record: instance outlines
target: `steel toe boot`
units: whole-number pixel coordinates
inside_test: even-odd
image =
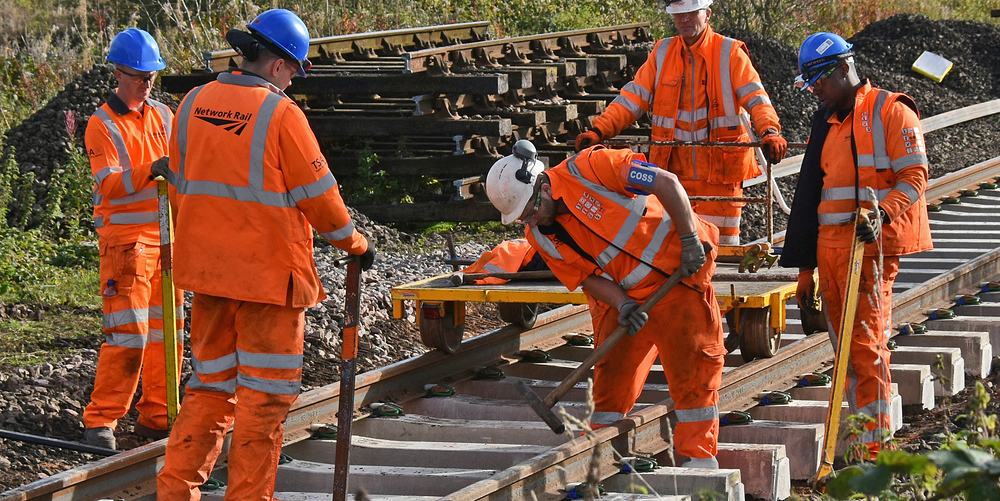
[[[84,431],[83,443],[93,446],[114,450],[116,450],[116,440],[113,431],[107,427],[100,427],[96,428],[89,428]]]

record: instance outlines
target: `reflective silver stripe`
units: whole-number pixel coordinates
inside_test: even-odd
[[[157,198],[157,188],[155,187],[148,187],[138,192],[125,197],[109,199],[109,204],[113,206],[118,205],[125,205],[137,202],[155,199]],[[127,174],[133,171],[128,171]]]
[[[752,109],[756,106],[762,104],[766,104],[770,105],[771,102],[768,96],[753,96],[748,103],[748,109]]]
[[[858,413],[877,419],[879,414],[884,414],[887,416],[891,416],[891,406],[889,401],[883,399],[879,399],[863,407],[858,409]]]
[[[717,420],[719,416],[717,406],[711,406],[695,409],[676,409],[675,412],[679,423],[701,422],[702,421]]]
[[[136,190],[134,183],[132,179],[132,169],[126,169],[122,175],[122,184],[126,192],[130,195],[134,194]]]
[[[920,193],[917,188],[908,183],[904,181],[900,181],[895,185],[893,189],[900,191],[906,195],[911,205],[917,201],[920,197]]]
[[[317,197],[322,195],[337,185],[337,182],[334,176],[329,172],[322,177],[311,183],[294,188],[288,192],[292,200],[296,203],[305,200]]]
[[[724,115],[728,117],[737,115],[737,105],[734,101],[730,69],[731,52],[735,40],[731,38],[724,38],[721,49],[720,68],[720,76],[722,100],[723,102]]]
[[[148,310],[144,308],[123,310],[110,313],[104,313],[102,322],[104,329],[109,329],[133,323],[148,323]]]
[[[247,187],[240,187],[212,181],[189,181],[178,176],[174,183],[179,193],[186,195],[206,195],[227,198],[242,202],[255,202],[266,206],[284,208],[289,208],[297,206],[289,193],[283,193],[257,190]]]
[[[821,192],[821,201],[855,200],[855,187],[839,187],[837,188],[824,188]],[[857,200],[871,202],[868,190],[861,190]],[[879,201],[883,200],[887,196],[891,189],[876,190],[876,195]]]
[[[347,225],[339,229],[329,232],[321,233],[321,236],[326,240],[334,242],[346,239],[353,235],[355,228],[354,222],[349,222]]]
[[[202,383],[198,377],[198,373],[193,373],[189,379],[186,387],[190,390],[203,390],[223,392],[233,394],[236,390],[236,379],[234,378],[224,381],[216,383]]]
[[[736,246],[740,245],[739,235],[720,235],[719,240],[719,244],[722,245],[732,246]]]
[[[105,342],[110,345],[120,347],[126,348],[143,349],[146,345],[148,336],[140,334],[111,333],[106,335]]]
[[[618,283],[624,290],[629,290],[648,276],[652,270],[652,267],[644,263],[641,263],[633,269],[627,276]]]
[[[537,227],[531,227],[530,231],[540,246],[541,247],[540,251],[555,259],[562,260],[564,259],[558,251],[553,242],[549,238],[549,237],[541,233]]]
[[[625,85],[622,89],[623,91],[627,91],[637,95],[641,99],[647,104],[651,104],[653,97],[653,93],[644,87],[632,81]]]
[[[116,123],[111,118],[107,112],[103,107],[97,109],[94,113],[105,125],[111,137],[119,158],[119,163],[125,171],[132,168],[129,154],[125,145],[123,137]]]
[[[875,167],[876,164],[874,155],[868,154],[858,154],[858,167]]]
[[[915,154],[906,155],[890,162],[890,165],[894,172],[898,172],[909,167],[921,165],[927,165],[928,161],[926,155],[921,153],[913,153]]]
[[[764,88],[761,82],[751,82],[741,87],[736,90],[737,99],[741,99],[750,94],[757,91],[765,89]]]
[[[604,425],[613,423],[625,417],[625,414],[616,412],[594,412],[591,417],[591,423],[596,424],[604,424]]]
[[[284,98],[274,93],[269,93],[261,105],[258,114],[254,127],[250,150],[250,157],[248,179],[248,187],[259,192],[263,189],[264,165],[264,156],[268,131],[275,109]]]
[[[740,115],[734,115],[730,116],[722,116],[711,119],[711,126],[713,129],[739,126],[743,124],[743,120]],[[747,121],[749,121],[750,116],[746,116]]]
[[[192,89],[184,100],[177,114],[178,124],[178,147],[180,155],[179,162],[179,171],[175,176],[172,171],[168,172],[170,176],[169,182],[180,189],[180,182],[185,179],[185,172],[187,137],[188,125],[191,113],[191,109],[197,96],[204,87],[204,85]],[[224,72],[220,77],[226,75]]]
[[[148,342],[153,343],[164,343],[164,329],[149,329],[148,334]]]
[[[643,111],[640,106],[633,102],[628,98],[624,96],[620,95],[613,100],[612,104],[617,103],[623,106],[632,114],[635,119],[638,119],[642,115]]]
[[[303,354],[292,355],[263,353],[256,353],[237,350],[237,360],[239,365],[259,368],[274,369],[301,369],[303,362]]]
[[[122,172],[123,168],[120,166],[109,166],[100,170],[94,177],[95,181],[98,185],[102,183],[104,179],[108,177],[112,173]]]
[[[285,395],[296,395],[300,393],[301,381],[270,380],[257,377],[249,376],[239,373],[236,379],[236,384],[242,387],[266,393]]]
[[[158,212],[154,211],[152,212],[126,213],[116,213],[109,215],[108,224],[135,224],[158,223]]]
[[[485,272],[496,273],[504,273],[508,271],[492,263],[487,263],[483,268]]]
[[[697,130],[693,133],[689,131],[681,129],[675,129],[675,133],[674,136],[675,140],[684,141],[700,141],[708,139],[709,133],[707,128],[702,128]]]
[[[651,114],[651,119],[652,125],[669,129],[675,128],[675,122],[673,118],[655,114]]]
[[[203,361],[198,359],[192,355],[191,360],[192,371],[197,374],[213,374],[237,367],[237,360],[236,353],[230,353],[221,357],[211,360]]]
[[[697,214],[700,218],[717,226],[718,227],[739,227],[741,222],[741,216],[733,217],[709,215]]]
[[[163,306],[150,306],[148,309],[150,319],[163,319]],[[175,306],[175,319],[179,319],[183,318],[183,306]]]
[[[169,109],[165,104],[150,98],[146,101],[156,108],[160,116],[163,123],[168,144],[171,136],[171,128],[172,126]]]
[[[708,118],[708,112],[707,108],[699,108],[693,112],[684,110],[678,110],[677,121],[688,122],[693,122],[697,120],[704,120]]]
[[[94,206],[96,207],[101,205],[103,201],[103,195],[102,195],[96,191],[95,191],[92,197],[92,201]]]
[[[843,213],[818,213],[818,221],[820,225],[839,225],[851,221],[854,215],[854,212],[847,212]]]
[[[873,141],[874,163],[875,168],[880,171],[891,168],[889,157],[886,150],[886,140],[884,124],[881,117],[882,110],[889,93],[885,90],[880,90],[876,97],[872,114],[871,125],[871,132]]]
[[[105,226],[104,220],[103,216],[99,216],[94,218],[95,228],[100,228]]]
[[[660,85],[662,70],[663,70],[665,57],[667,53],[672,39],[662,39],[658,46],[655,59],[655,66],[657,70],[656,79],[653,86],[653,92],[655,95],[655,90],[658,85]]]
[[[860,434],[858,439],[860,442],[867,443],[880,442],[887,441],[891,436],[891,432],[884,428],[877,428],[870,431],[866,431]]]

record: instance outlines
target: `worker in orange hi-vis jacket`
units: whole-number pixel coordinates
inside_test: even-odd
[[[655,141],[749,142],[761,137],[763,149],[771,162],[779,162],[787,153],[787,143],[781,135],[779,120],[743,42],[715,33],[709,24],[712,0],[668,0],[666,10],[672,15],[679,35],[656,43],[647,61],[639,68],[633,81],[624,86],[620,94],[599,117],[593,119],[592,129],[576,137],[577,151],[617,135],[647,112],[651,112],[651,139]],[[690,147],[650,146],[650,162],[676,174],[689,195],[742,197],[742,182],[761,174],[753,149],[744,147]],[[696,214],[720,228],[720,245],[738,246],[743,202],[700,202],[693,203]]]
[[[620,326],[628,327],[631,335],[618,343],[594,367],[594,413],[590,420],[593,427],[607,426],[630,412],[658,355],[676,404],[677,423],[674,436],[676,450],[686,458],[682,466],[717,468],[718,395],[726,351],[722,341],[721,315],[711,282],[714,271],[714,248],[707,257],[702,242],[718,245],[718,230],[693,214],[688,199],[676,176],[644,161],[646,156],[627,149],[587,148],[545,173],[530,142],[522,140],[515,144],[513,154],[495,162],[488,174],[485,187],[492,204],[501,212],[504,225],[519,221],[525,224],[525,236],[561,282],[571,291],[581,286],[588,299],[596,339],[599,345]],[[681,273],[685,278],[646,314],[636,310],[674,273]]]
[[[130,28],[116,35],[105,58],[116,65],[114,73],[118,85],[89,119],[85,139],[94,179],[94,218],[99,240],[101,287],[105,341],[101,348],[91,401],[84,410],[84,443],[111,449],[117,447],[114,432],[118,422],[129,410],[141,376],[142,395],[136,406],[139,416],[134,432],[145,437],[158,439],[167,437],[167,399],[163,328],[163,310],[157,192],[156,183],[150,180],[152,165],[166,165],[173,113],[166,105],[149,98],[157,72],[165,67],[156,42],[150,34],[140,29]],[[176,307],[177,330],[183,332],[182,294],[178,290]]]
[[[541,258],[526,239],[513,239],[502,242],[489,251],[485,252],[472,264],[461,271],[465,273],[509,273],[521,271],[538,271],[548,269]],[[508,283],[507,279],[491,277],[478,278],[472,283],[484,285],[498,285]]]
[[[891,314],[893,283],[898,272],[900,256],[932,249],[932,244],[924,192],[928,182],[928,162],[916,103],[908,96],[874,87],[857,76],[851,44],[835,33],[816,33],[807,38],[800,47],[798,87],[812,92],[819,101],[797,185],[780,265],[801,268],[796,295],[801,305],[811,303],[815,288],[814,269],[819,268],[819,287],[835,347],[840,330],[851,252],[856,237],[866,241],[859,291],[860,296],[851,337],[846,391],[850,412],[873,418],[860,438],[867,446],[868,459],[874,459],[891,434],[891,394],[890,353],[886,346],[892,325]],[[870,217],[854,221],[857,208],[871,209]]]
[[[170,148],[170,168],[161,173],[168,177],[176,222],[173,270],[177,284],[194,292],[191,329],[192,375],[188,382],[182,408],[170,434],[164,465],[157,478],[157,498],[171,501],[200,499],[199,486],[208,480],[230,425],[234,426],[228,461],[227,499],[272,499],[283,434],[282,422],[300,391],[303,358],[304,310],[326,298],[313,258],[313,227],[326,240],[347,253],[360,256],[362,270],[372,267],[376,250],[355,228],[334,178],[302,110],[284,92],[294,75],[303,76],[308,68],[309,32],[300,18],[287,9],[266,10],[246,26],[249,31],[231,30],[226,39],[243,57],[238,69],[219,74],[217,80],[191,90],[178,108]]]

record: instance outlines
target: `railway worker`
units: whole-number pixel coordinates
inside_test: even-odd
[[[101,347],[91,401],[84,410],[84,443],[114,449],[116,445],[114,431],[118,422],[129,410],[141,376],[143,393],[136,405],[139,417],[134,432],[147,438],[161,439],[167,437],[167,402],[163,329],[163,310],[157,192],[156,182],[149,180],[153,165],[166,165],[173,113],[167,106],[149,97],[157,72],[166,66],[154,37],[142,29],[129,28],[116,35],[110,45],[106,59],[115,65],[114,75],[118,85],[108,96],[106,101],[89,119],[84,139],[95,181],[94,196],[95,226],[99,237],[100,271],[105,341]],[[177,291],[177,330],[183,332],[182,293]]]
[[[215,81],[191,90],[181,103],[175,119],[168,176],[176,217],[175,274],[178,285],[194,292],[191,329],[192,375],[188,382],[183,407],[170,434],[163,468],[156,479],[158,500],[199,500],[199,486],[208,479],[232,423],[232,447],[229,453],[227,499],[272,499],[283,434],[282,422],[300,391],[305,309],[326,298],[313,258],[313,227],[329,242],[350,254],[361,256],[361,268],[367,271],[375,260],[375,249],[355,227],[304,113],[284,92],[294,76],[304,76],[308,67],[309,32],[301,19],[289,10],[274,9],[263,12],[247,25],[248,32],[231,29],[225,38],[243,57],[238,69],[222,73]]]
[[[713,248],[707,260],[702,240],[718,245],[718,229],[695,216],[683,188],[675,175],[645,162],[645,155],[626,149],[608,149],[599,145],[587,148],[548,171],[534,157],[534,148],[526,141],[515,144],[515,153],[496,162],[487,175],[486,189],[491,202],[501,212],[504,225],[518,221],[525,224],[525,236],[563,284],[572,291],[581,285],[588,299],[597,343],[602,342],[620,326],[628,326],[631,333],[594,366],[595,412],[590,421],[595,429],[606,426],[629,414],[658,355],[676,403],[678,423],[674,435],[677,452],[685,457],[684,466],[717,468],[718,394],[726,351],[722,343],[721,317],[711,282],[715,267]],[[646,315],[635,310],[675,272],[686,276]]]
[[[576,137],[577,151],[617,135],[651,109],[651,139],[655,141],[697,141],[748,142],[762,137],[763,149],[773,163],[780,161],[787,153],[787,142],[782,136],[778,117],[751,61],[744,43],[718,34],[709,25],[713,0],[667,0],[666,11],[672,15],[679,34],[672,38],[658,41],[646,61],[636,73],[634,80],[624,86],[620,94],[594,122],[590,130]],[[762,174],[751,148],[690,147],[651,146],[649,161],[676,175],[689,195],[742,197],[742,182]],[[720,228],[720,245],[734,246],[740,244],[740,226],[743,202],[694,202],[693,209],[702,218]]]
[[[909,96],[877,88],[857,75],[851,44],[836,34],[818,33],[809,36],[800,47],[797,85],[812,92],[819,101],[796,190],[780,265],[800,268],[797,296],[801,305],[812,303],[815,285],[813,268],[818,268],[819,288],[835,347],[840,327],[850,251],[856,236],[866,241],[860,291],[849,354],[847,397],[851,413],[873,418],[862,438],[873,460],[891,433],[889,352],[886,345],[891,327],[892,286],[899,268],[899,256],[932,249],[924,192],[928,181],[928,162],[916,104]],[[873,210],[871,219],[853,220],[857,206]],[[877,210],[869,190],[877,197]]]

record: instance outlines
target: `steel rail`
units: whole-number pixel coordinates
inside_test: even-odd
[[[361,50],[378,50],[389,47],[413,48],[417,44],[430,46],[450,40],[463,43],[469,40],[480,40],[488,38],[491,24],[488,20],[474,22],[439,25],[427,27],[409,28],[324,37],[310,39],[309,57],[326,57],[333,54],[353,52],[356,47]],[[229,59],[239,57],[233,48],[203,52],[206,72],[224,71],[229,68]]]
[[[433,65],[445,72],[451,59],[461,58],[465,61],[474,61],[478,59],[488,65],[500,65],[496,61],[502,59],[507,55],[513,56],[528,54],[535,55],[536,59],[556,59],[551,52],[550,42],[556,41],[565,47],[588,47],[593,52],[606,51],[607,45],[612,44],[617,40],[630,41],[641,41],[649,38],[646,30],[649,22],[629,24],[589,29],[576,30],[507,38],[409,52],[401,56],[406,65],[405,73],[428,71]]]

